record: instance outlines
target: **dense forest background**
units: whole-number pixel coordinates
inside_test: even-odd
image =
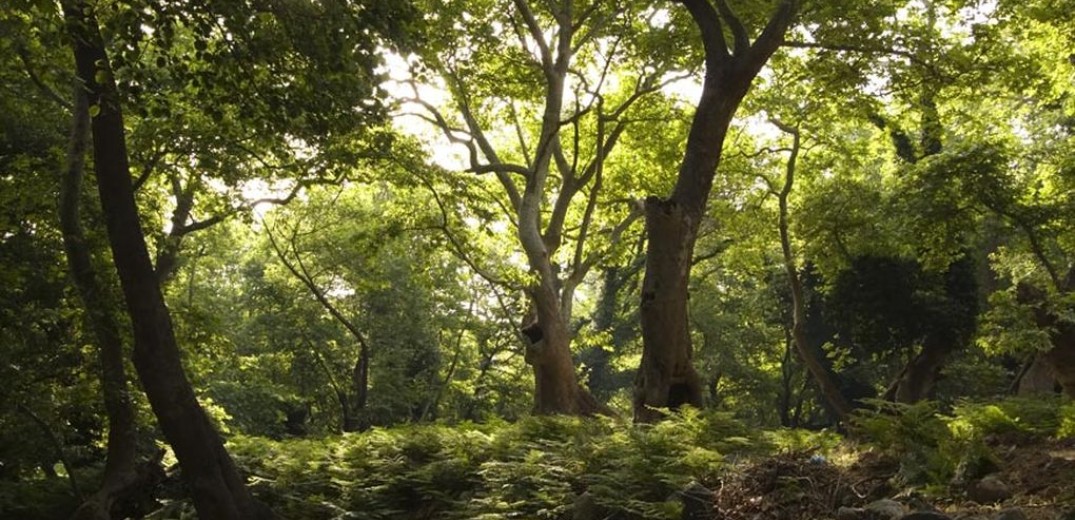
[[[0,15],[0,518],[15,518],[364,518],[711,518],[805,518],[881,514],[856,507],[903,490],[996,503],[975,493],[1018,450],[1034,445],[1075,455],[1075,26],[1075,3],[1069,0],[608,0],[5,0]],[[1026,457],[1050,481],[1025,494],[1043,516],[1075,503],[1075,457]],[[880,456],[894,469],[869,492],[818,494],[839,484],[863,451]],[[786,498],[787,484],[758,485],[794,473],[815,486]],[[723,473],[733,460],[754,460],[758,472]]]

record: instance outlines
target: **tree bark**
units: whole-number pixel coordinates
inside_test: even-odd
[[[1045,360],[1051,365],[1057,381],[1061,387],[1065,395],[1070,398],[1075,398],[1075,329],[1068,325],[1063,333],[1057,335],[1053,340],[1054,347],[1044,354]]]
[[[646,271],[642,290],[641,319],[643,343],[643,358],[635,381],[634,406],[634,419],[640,422],[652,422],[663,416],[656,408],[676,409],[685,403],[699,408],[703,405],[701,381],[691,362],[692,348],[688,321],[687,294],[692,248],[697,226],[691,222],[681,206],[672,201],[662,201],[651,196],[646,202],[646,230],[648,238]]]
[[[702,405],[700,382],[691,362],[692,350],[688,320],[688,288],[692,254],[730,122],[758,73],[779,46],[799,7],[798,0],[783,0],[753,44],[749,42],[745,28],[723,0],[715,7],[707,0],[682,0],[700,30],[705,50],[706,71],[701,97],[694,115],[675,187],[670,198],[649,197],[646,202],[647,259],[640,306],[643,341],[643,359],[635,380],[634,407],[635,420],[646,422],[659,419],[660,413],[654,408],[675,407],[683,404]],[[725,30],[731,30],[734,47],[729,50]]]
[[[535,397],[534,414],[565,414],[578,415],[611,414],[610,410],[595,399],[589,391],[579,385],[570,349],[571,338],[559,304],[559,296],[551,284],[544,283],[531,292],[537,315],[536,326],[540,334],[528,337],[526,360],[533,367],[535,379]]]
[[[84,84],[91,108],[93,145],[98,189],[113,256],[134,330],[134,365],[165,437],[174,450],[200,518],[210,519],[249,519],[274,518],[273,514],[249,494],[244,481],[224,447],[223,442],[199,404],[183,369],[170,315],[164,301],[145,241],[132,186],[122,113],[116,88],[93,7],[83,0],[64,0],[62,4],[67,29],[73,40],[73,50],[78,76]]]
[[[117,307],[110,294],[103,286],[94,268],[90,248],[82,229],[80,218],[80,200],[90,122],[87,97],[80,82],[74,89],[73,120],[66,166],[60,190],[60,221],[68,267],[96,341],[104,406],[108,419],[108,433],[106,463],[100,488],[85,501],[74,514],[73,518],[109,520],[111,506],[115,498],[138,480],[135,467],[136,455],[136,418],[128,390],[122,335],[114,313]]]

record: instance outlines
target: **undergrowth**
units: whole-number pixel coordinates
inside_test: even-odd
[[[900,462],[900,469],[895,482],[902,486],[920,487],[941,494],[950,484],[960,485],[971,479],[978,478],[996,468],[999,462],[989,445],[1002,441],[1025,442],[1075,437],[1075,403],[1059,399],[1036,397],[1032,398],[1009,398],[998,402],[978,403],[965,401],[954,405],[950,411],[942,412],[936,402],[924,402],[908,405],[879,401],[870,402],[871,410],[857,412],[852,422],[853,436]]]
[[[273,441],[261,438],[242,437],[233,439],[229,447],[239,464],[253,476],[255,492],[286,518],[295,519],[438,519],[563,518],[577,508],[597,508],[600,518],[679,518],[681,505],[678,494],[693,480],[712,487],[717,483],[717,473],[727,455],[768,450],[773,445],[727,415],[688,411],[655,425],[632,426],[619,420],[604,418],[531,417],[512,424],[415,425],[319,439]]]

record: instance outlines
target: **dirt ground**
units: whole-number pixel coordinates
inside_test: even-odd
[[[935,511],[957,520],[991,520],[1001,517],[1002,511],[1018,508],[1028,520],[1075,520],[1075,439],[1056,440],[996,439],[986,441],[997,461],[995,470],[990,475],[1006,484],[1012,496],[995,504],[978,504],[969,499],[964,486],[954,485],[930,488],[900,487],[895,478],[900,468],[900,462],[865,449],[834,461],[813,453],[788,453],[741,464],[729,472],[716,492],[717,517],[726,520],[798,520],[835,518],[840,508],[860,508],[880,499],[892,499],[905,506],[907,511]]]

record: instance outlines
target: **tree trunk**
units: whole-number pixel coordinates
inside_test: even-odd
[[[1044,330],[1049,330],[1050,341],[1052,348],[1040,355],[1052,370],[1057,382],[1061,387],[1066,396],[1075,398],[1075,326],[1059,316],[1057,312],[1048,308],[1044,291],[1024,283],[1017,287],[1017,298],[1020,303],[1034,306],[1034,316],[1036,324]],[[1068,281],[1061,285],[1061,290],[1071,286],[1075,278],[1075,266],[1067,276]]]
[[[322,368],[326,371],[341,406],[341,429],[345,432],[361,431],[369,427],[364,414],[368,399],[369,379],[371,356],[370,346],[364,335],[355,323],[341,312],[328,298],[324,291],[315,282],[313,276],[306,267],[295,243],[295,237],[298,231],[298,226],[293,231],[290,241],[290,246],[295,256],[295,263],[289,261],[285,250],[280,247],[271,231],[266,234],[277,256],[292,275],[298,278],[320,305],[354,337],[359,348],[358,357],[351,371],[350,394],[336,383],[331,370],[318,354]]]
[[[1069,324],[1065,324],[1058,333],[1053,334],[1053,348],[1044,354],[1045,361],[1050,365],[1055,376],[1065,395],[1070,398],[1075,398],[1075,328]]]
[[[362,431],[368,428],[368,423],[365,411],[368,401],[370,355],[368,347],[364,341],[360,346],[359,356],[351,372],[351,390],[353,398],[349,400],[351,408],[344,426],[344,431],[351,432]]]
[[[643,359],[635,380],[634,413],[636,421],[653,421],[661,416],[654,408],[674,408],[684,404],[700,406],[702,402],[699,378],[691,363],[692,351],[688,319],[688,284],[695,240],[721,156],[722,147],[731,121],[757,74],[779,46],[798,8],[798,0],[783,0],[753,45],[749,42],[745,28],[722,0],[715,7],[707,0],[682,0],[701,32],[706,57],[706,72],[701,97],[691,124],[683,160],[672,195],[667,201],[651,196],[646,202],[647,259],[640,306],[643,341]],[[730,49],[725,34],[726,29],[733,35],[734,48]]]
[[[924,343],[921,351],[910,361],[898,380],[890,399],[899,403],[912,404],[932,396],[934,386],[939,377],[946,360],[952,349],[952,344],[938,344],[927,339]]]
[[[122,335],[114,314],[116,306],[107,290],[102,285],[94,269],[89,246],[82,229],[80,219],[80,199],[90,122],[87,97],[80,82],[74,89],[73,123],[69,146],[66,169],[60,191],[60,221],[68,267],[86,313],[87,321],[96,339],[104,406],[108,419],[108,433],[106,463],[100,488],[85,501],[74,514],[74,518],[108,520],[113,499],[138,480],[135,469],[136,451],[136,420],[128,389]]]
[[[644,348],[641,364],[636,378],[633,404],[635,421],[652,422],[663,416],[656,408],[676,409],[685,404],[699,407],[703,405],[701,381],[691,362],[692,348],[689,329],[687,301],[689,272],[696,226],[677,203],[650,197],[646,202],[646,231],[649,238],[645,278],[643,282],[641,308],[642,332]]]
[[[533,290],[532,297],[537,314],[536,326],[539,333],[528,333],[529,344],[526,351],[526,360],[533,367],[535,378],[535,398],[534,413],[539,414],[593,415],[600,413],[610,414],[609,410],[598,402],[588,391],[579,385],[570,349],[570,334],[560,310],[558,295],[554,288],[545,283]]]
[[[1030,361],[1020,375],[1015,384],[1017,396],[1029,396],[1047,394],[1054,394],[1056,389],[1056,377],[1052,365],[1043,353],[1035,353]]]
[[[96,17],[90,4],[81,0],[64,0],[63,9],[67,29],[72,36],[77,75],[84,82],[90,105],[98,111],[92,118],[92,131],[97,183],[113,256],[134,330],[134,363],[147,396],[165,437],[174,450],[200,518],[209,519],[239,519],[272,518],[272,512],[252,498],[220,438],[198,402],[183,369],[170,317],[145,242],[132,187],[121,108]]]

